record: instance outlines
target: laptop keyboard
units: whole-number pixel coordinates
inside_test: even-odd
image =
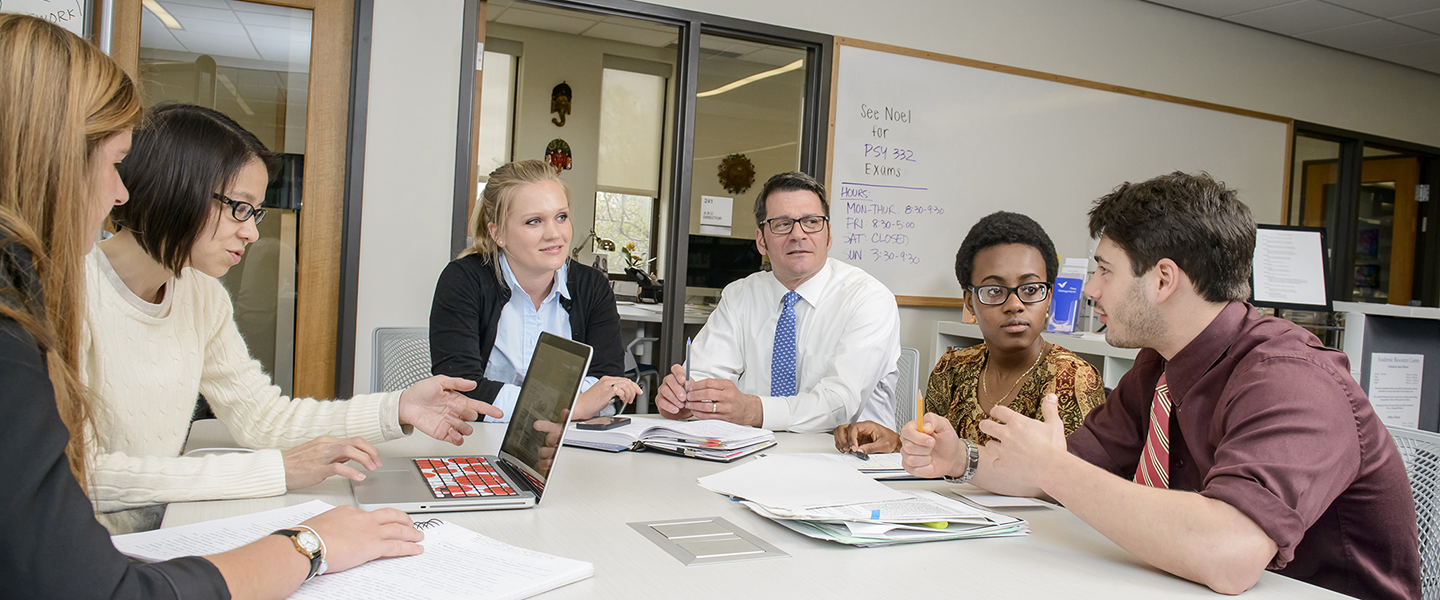
[[[453,457],[449,458],[422,458],[414,459],[415,464],[426,480],[436,499],[517,495],[516,491],[510,486],[489,461],[482,457]]]

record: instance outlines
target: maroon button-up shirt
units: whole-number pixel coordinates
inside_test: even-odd
[[[1170,426],[1170,489],[1192,491],[1230,504],[1252,519],[1279,547],[1268,568],[1288,576],[1353,596],[1365,598],[1420,598],[1420,574],[1416,515],[1406,471],[1394,443],[1350,372],[1345,354],[1325,347],[1312,334],[1285,320],[1258,316],[1248,304],[1231,302],[1206,329],[1167,363],[1154,349],[1141,350],[1134,365],[1103,404],[1088,415],[1083,425],[1067,438],[1070,452],[1123,478],[1132,479],[1142,450],[1156,381],[1165,372],[1173,407]]]

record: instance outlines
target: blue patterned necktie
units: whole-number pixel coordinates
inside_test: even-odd
[[[777,323],[772,354],[772,374],[771,395],[783,397],[797,395],[796,372],[796,322],[795,305],[801,298],[797,292],[789,291],[783,298],[783,308]]]

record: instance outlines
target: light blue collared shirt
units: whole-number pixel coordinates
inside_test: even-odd
[[[513,410],[541,332],[546,332],[573,340],[569,314],[560,302],[561,297],[569,300],[571,296],[567,286],[568,262],[556,271],[552,289],[537,310],[531,298],[521,287],[502,252],[498,257],[504,278],[511,291],[511,297],[502,309],[496,328],[496,338],[487,365],[484,378],[505,384],[494,399],[493,405],[505,412],[501,419],[486,418],[487,422],[508,422]],[[583,393],[599,380],[588,375],[582,382],[580,388]],[[613,410],[608,408],[601,415]]]

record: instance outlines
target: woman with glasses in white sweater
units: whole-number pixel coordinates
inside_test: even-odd
[[[279,157],[231,119],[211,109],[189,105],[166,105],[152,110],[118,171],[132,198],[111,213],[117,233],[86,256],[87,318],[81,341],[82,373],[98,397],[91,492],[105,524],[115,533],[155,528],[168,502],[271,496],[311,486],[336,473],[359,481],[364,475],[344,463],[353,460],[371,470],[381,464],[374,443],[405,436],[415,426],[433,437],[459,445],[480,413],[499,417],[498,409],[463,396],[475,383],[452,377],[431,377],[400,392],[361,395],[349,400],[333,401],[285,397],[249,353],[235,323],[231,299],[217,278],[239,263],[247,246],[256,240],[266,188],[279,169]],[[180,457],[197,400],[201,394],[241,444],[259,451],[200,457]]]

